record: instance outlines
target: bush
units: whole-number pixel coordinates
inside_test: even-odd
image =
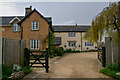
[[[78,50],[66,49],[65,52],[68,53],[80,53],[80,51]]]
[[[24,66],[26,67],[22,67],[22,71],[23,70],[25,74],[27,74],[33,71],[31,69],[29,66]]]
[[[112,77],[120,79],[120,76],[115,74],[118,72],[120,72],[120,62],[119,62],[114,64],[110,64],[105,68],[100,70],[100,72],[105,74],[109,76],[113,76]]]
[[[106,68],[110,69],[112,71],[119,71],[119,68],[118,63],[114,63],[116,64],[109,64]]]
[[[116,71],[111,71],[110,69],[106,68],[102,69],[101,68],[100,72],[112,77],[119,79],[120,79],[120,76],[115,74],[118,72]]]
[[[65,52],[70,53],[74,52],[71,50],[73,49],[66,49]]]
[[[64,51],[64,48],[62,47],[59,48]]]
[[[2,67],[2,79],[4,80],[8,79],[8,77],[13,73],[12,66],[11,68],[8,66],[3,64]]]
[[[49,55],[50,58],[53,58],[55,56],[53,55]]]
[[[57,56],[61,56],[64,55],[64,51],[62,47],[58,48],[55,48],[54,54],[57,54]]]

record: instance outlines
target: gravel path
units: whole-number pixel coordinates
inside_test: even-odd
[[[50,63],[50,69],[48,74],[47,72],[46,74],[45,69],[34,68],[33,72],[25,76],[24,78],[110,78],[108,77],[103,74],[99,73],[99,70],[102,68],[100,63],[97,58],[97,53],[95,52],[90,52],[88,53],[78,53],[68,54],[62,58],[55,61],[55,59],[51,60]]]

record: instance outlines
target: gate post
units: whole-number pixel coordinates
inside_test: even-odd
[[[46,71],[48,74],[48,67],[49,69],[48,62],[49,62],[48,59],[48,48],[46,48],[46,60],[45,58],[46,62],[45,60]]]
[[[99,47],[98,49],[98,60],[99,58]]]
[[[24,56],[24,66],[29,66],[30,53],[29,52],[28,48],[24,48],[26,49],[23,51],[25,51]]]
[[[105,53],[106,55],[105,51],[105,47],[102,47],[102,67],[106,67],[106,56]]]

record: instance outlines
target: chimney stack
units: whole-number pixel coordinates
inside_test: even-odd
[[[77,23],[75,23],[75,26],[77,26]]]
[[[25,8],[25,13],[26,11],[25,15],[26,15],[32,11],[32,6]]]

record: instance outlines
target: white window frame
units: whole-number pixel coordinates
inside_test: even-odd
[[[87,42],[85,42],[85,46],[94,46],[94,43],[92,42],[93,43]]]
[[[76,41],[70,41],[72,42],[68,42],[68,47],[76,47]],[[74,44],[74,45],[73,46],[73,44]]]
[[[39,49],[39,39],[33,39],[31,40],[30,41],[30,49]]]
[[[14,30],[14,32],[19,32],[20,30],[20,26],[17,24],[13,24]]]
[[[33,21],[31,22],[31,30],[39,30],[39,22],[38,21]],[[38,24],[37,23],[38,23]],[[37,24],[37,25],[36,25]]]
[[[68,37],[76,37],[76,33],[74,32],[70,32],[69,34],[68,32]]]

